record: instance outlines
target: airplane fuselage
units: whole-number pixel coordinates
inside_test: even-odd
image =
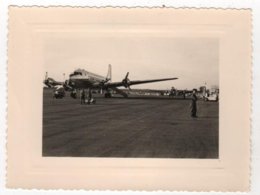
[[[97,74],[86,71],[82,69],[77,69],[79,70],[76,70],[71,74],[70,75],[69,83],[72,87],[77,89],[90,88],[95,88],[99,86],[100,84],[106,80],[106,78]]]

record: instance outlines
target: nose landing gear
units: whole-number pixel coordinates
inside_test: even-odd
[[[72,91],[70,95],[73,99],[77,99],[77,92],[76,91]]]

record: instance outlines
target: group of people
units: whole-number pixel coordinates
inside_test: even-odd
[[[87,102],[90,102],[92,99],[92,94],[90,88],[88,91],[88,96],[86,97],[86,92],[83,88],[80,92],[80,96],[81,104],[85,104],[86,102],[86,98],[87,100]]]

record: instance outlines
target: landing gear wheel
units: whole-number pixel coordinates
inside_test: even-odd
[[[74,99],[78,98],[77,97],[77,93],[75,92],[71,92],[70,96]]]
[[[105,98],[111,98],[112,97],[111,93],[105,93]]]

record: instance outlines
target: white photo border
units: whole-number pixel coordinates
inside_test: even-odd
[[[7,43],[7,36],[8,32],[7,27],[8,5],[31,6],[31,5],[44,6],[52,5],[57,6],[61,5],[78,6],[131,6],[145,6],[151,7],[156,6],[160,7],[162,6],[183,7],[208,8],[212,7],[221,8],[232,8],[239,9],[250,8],[253,12],[253,35],[252,39],[253,53],[253,76],[252,91],[253,95],[252,100],[252,127],[251,134],[252,132],[251,141],[252,150],[251,159],[252,170],[251,183],[251,191],[245,194],[258,194],[260,191],[260,186],[257,186],[257,183],[260,179],[260,130],[260,122],[257,121],[260,115],[260,103],[257,101],[260,97],[260,67],[256,65],[260,63],[260,58],[259,54],[260,46],[260,9],[259,11],[260,3],[255,1],[235,0],[232,1],[228,0],[218,0],[209,1],[211,0],[192,1],[194,0],[186,1],[178,1],[174,2],[166,1],[151,1],[147,2],[141,1],[119,1],[97,1],[93,2],[81,1],[70,1],[66,0],[54,2],[50,0],[42,1],[21,1],[15,0],[7,2],[1,2],[0,6],[0,20],[1,24],[0,33],[1,40],[0,51],[1,51],[0,56],[1,63],[0,70],[0,76],[1,80],[0,87],[1,92],[0,101],[1,110],[0,111],[0,145],[0,192],[4,192],[6,194],[20,194],[35,193],[39,194],[43,193],[43,190],[34,190],[30,192],[26,190],[9,190],[5,188],[6,178],[6,157],[7,159],[6,150],[6,131],[7,127],[6,122],[6,114],[7,106],[6,102],[7,94]],[[99,192],[73,191],[73,194],[88,194],[97,193]],[[45,191],[44,192],[50,194],[61,194],[62,190],[57,191],[53,190]],[[171,192],[171,194],[191,194],[188,192]],[[201,192],[191,192],[194,194],[201,194]],[[123,192],[123,193],[130,194],[135,192]],[[105,192],[108,194],[116,193],[114,192]],[[143,194],[146,192],[138,192]],[[210,194],[206,192],[203,194]],[[220,192],[219,194],[226,194]],[[122,194],[122,192],[116,192]]]

